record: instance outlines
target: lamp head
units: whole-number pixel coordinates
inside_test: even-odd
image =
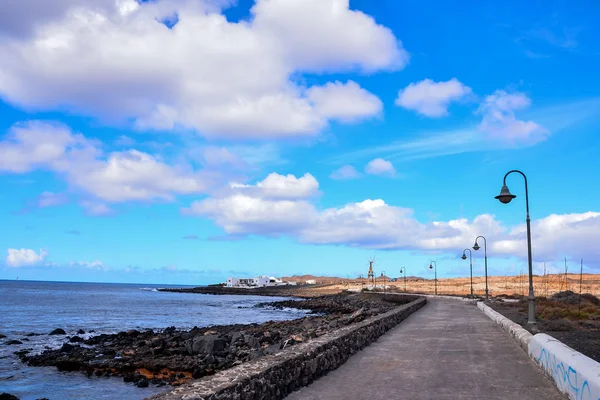
[[[494,197],[499,200],[501,203],[506,204],[510,203],[516,196],[511,193],[506,185],[503,185],[500,194]]]
[[[464,260],[468,259],[467,258],[464,252],[463,253],[461,258]]]
[[[433,269],[433,265],[431,263],[429,266],[430,269]]]
[[[480,249],[480,247],[477,242],[477,240],[472,248],[474,248],[472,249],[476,251]]]

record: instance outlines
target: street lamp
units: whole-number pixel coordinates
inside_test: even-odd
[[[528,296],[529,304],[528,320],[527,324],[532,328],[536,326],[535,305],[535,298],[533,286],[532,252],[529,209],[528,192],[528,186],[527,179],[524,173],[518,170],[510,170],[504,177],[502,189],[499,195],[494,197],[502,203],[506,204],[510,203],[516,196],[511,193],[506,185],[506,178],[512,173],[517,173],[523,176],[525,184],[526,206],[526,220],[527,234],[528,256],[529,278],[529,294]]]
[[[359,277],[360,280],[361,290],[364,288],[364,275],[362,274],[360,274]]]
[[[404,267],[403,266],[400,270],[400,274],[404,273],[404,291],[407,292],[406,281],[406,268]]]
[[[470,280],[471,278],[470,284],[471,298],[474,298],[473,287],[473,283],[472,264],[472,253],[470,249],[464,249],[463,252],[462,257],[461,257],[464,261],[467,258],[465,252],[468,251],[469,251],[470,269]]]
[[[478,244],[478,239],[481,238],[484,240],[484,245],[485,275],[485,282],[486,286],[485,290],[486,296],[486,300],[489,300],[488,284],[488,280],[487,255],[487,241],[485,237],[483,236],[478,236],[475,240],[475,245],[474,243],[473,249],[476,251],[480,249],[480,247]]]
[[[434,269],[435,279],[434,278],[435,291],[435,295],[437,295],[437,265],[436,261],[430,261],[429,269]],[[434,268],[433,263],[435,266],[435,270]]]
[[[385,288],[385,271],[382,271],[381,276],[383,283],[383,289],[385,295],[386,286]]]

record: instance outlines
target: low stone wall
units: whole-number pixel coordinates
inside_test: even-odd
[[[218,373],[195,381],[167,392],[150,397],[153,400],[277,400],[298,389],[309,384],[315,380],[340,366],[351,356],[378,339],[382,335],[413,313],[425,305],[427,300],[421,297],[409,303],[398,307],[386,313],[343,328],[301,344],[295,345],[276,354],[265,356]]]
[[[592,359],[580,353],[554,338],[546,334],[535,334],[529,344],[529,356],[543,369],[546,374],[550,376],[560,391],[564,393],[572,400],[593,400],[600,399],[600,364]]]
[[[532,334],[518,324],[505,317],[482,302],[478,302],[477,307],[512,336],[522,349],[527,352],[531,338],[533,337]]]

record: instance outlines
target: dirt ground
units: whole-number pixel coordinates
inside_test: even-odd
[[[536,317],[539,332],[549,334],[569,346],[595,360],[600,362],[600,300],[596,297],[585,293],[579,303],[579,295],[570,291],[558,293],[548,298],[536,298]],[[488,302],[488,305],[498,312],[527,329],[527,321],[528,305],[527,300],[523,299],[518,302],[508,303],[497,300]]]

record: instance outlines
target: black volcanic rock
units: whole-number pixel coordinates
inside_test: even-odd
[[[50,332],[49,335],[64,335],[67,333],[61,328],[57,328]]]
[[[300,319],[284,321],[271,321],[261,324],[238,324],[198,328],[182,331],[172,327],[159,331],[148,330],[144,331],[132,330],[115,334],[101,334],[82,341],[86,346],[75,345],[73,341],[77,336],[72,337],[58,349],[50,349],[35,355],[21,354],[21,360],[32,366],[54,366],[63,371],[80,371],[90,376],[120,376],[124,381],[139,385],[180,385],[188,380],[200,378],[265,355],[276,353],[281,350],[326,334],[345,325],[356,323],[365,318],[388,311],[398,305],[412,301],[414,297],[395,303],[380,296],[347,293],[320,297],[301,301],[292,300],[262,305],[267,307],[280,306],[317,311],[320,315],[308,315]]]

